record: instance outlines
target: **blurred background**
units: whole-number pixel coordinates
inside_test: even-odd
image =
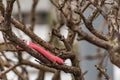
[[[56,20],[57,17],[56,12],[56,8],[51,4],[49,0],[39,0],[37,6],[35,15],[36,19],[34,31],[36,34],[44,40],[47,41],[49,41],[50,37],[48,36],[50,36],[51,24],[52,20]],[[78,53],[80,61],[80,66],[82,70],[83,73],[86,72],[85,76],[85,80],[97,80],[98,71],[97,71],[95,66],[98,62],[99,61],[95,59],[89,60],[91,59],[84,59],[85,56],[90,55],[95,55],[97,52],[97,47],[85,41],[79,41],[81,42],[75,41],[74,44],[76,48],[76,52]],[[27,24],[28,27],[30,23],[30,15],[31,7],[32,9],[33,0],[19,0],[21,8],[23,19],[24,23]],[[108,57],[106,55],[106,57],[103,64],[104,64],[104,68],[108,69],[107,70],[108,75],[110,76],[111,80],[119,80],[120,78],[120,70],[118,68],[111,64],[111,63]],[[39,72],[35,69],[30,67],[26,68],[29,70],[30,74],[29,73],[30,79],[28,80],[35,80],[37,76],[35,75]],[[13,30],[16,34],[18,36],[22,39],[30,40],[30,38],[22,32],[19,30],[15,28],[13,28]],[[19,12],[17,2],[15,2],[12,15],[17,19],[19,18],[18,15]],[[98,17],[93,24],[96,28],[102,25],[103,18],[101,17],[103,16],[98,16]],[[61,80],[72,80],[71,75],[63,72],[62,72],[61,76]],[[17,80],[17,78],[13,72],[9,72],[8,74],[9,80]],[[63,25],[63,28],[61,30],[61,34],[63,34],[66,38],[67,33],[67,29],[66,25]],[[48,73],[45,74],[45,80],[51,80],[53,74],[48,72]],[[88,16],[88,13],[91,12],[91,8],[88,8],[84,13],[85,16]],[[71,63],[69,59],[64,62],[68,65],[71,65]],[[0,38],[0,42],[3,42],[2,32]],[[9,58],[14,57],[9,51]],[[30,60],[36,63],[35,59],[31,57]],[[30,55],[24,55],[24,58],[28,57]],[[4,4],[6,4],[6,0],[2,0],[4,1]],[[17,60],[13,58],[14,62],[15,61]],[[86,28],[85,30],[87,31]],[[108,1],[110,0],[106,0]],[[105,26],[107,26],[106,24]],[[104,78],[102,79],[104,80]]]

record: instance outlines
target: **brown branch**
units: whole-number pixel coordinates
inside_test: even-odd
[[[79,14],[80,14],[80,15],[84,22],[89,31],[91,32],[96,36],[101,39],[106,40],[108,41],[109,39],[109,37],[101,33],[94,29],[93,24],[92,26],[92,22],[94,18],[98,12],[99,11],[101,10],[97,8],[99,7],[94,6],[96,7],[89,17],[88,18],[87,20],[84,16],[83,17],[82,11],[74,11]],[[102,1],[101,3],[103,3]],[[91,3],[92,3],[92,2],[91,1]]]
[[[104,69],[98,65],[95,65],[95,66],[97,69],[98,70],[103,74],[106,80],[110,80],[110,79],[105,70],[106,69]]]
[[[78,34],[84,37],[84,41],[85,40],[99,47],[106,49],[109,49],[113,46],[111,44],[105,41],[98,38],[94,36],[91,36],[82,30],[80,29],[76,29],[78,30],[75,30]]]
[[[18,13],[19,21],[23,23],[24,23],[23,20],[21,8],[20,4],[20,0],[16,0],[18,9]]]
[[[49,1],[55,6],[55,7],[59,9],[60,6],[57,4],[52,0]]]
[[[86,19],[83,14],[79,11],[80,12],[76,11],[75,12],[79,14],[83,20],[85,24],[87,29],[97,37],[104,40],[108,41],[109,40],[108,36],[105,35],[99,32],[95,29],[94,28],[90,20],[88,20],[92,18]],[[97,9],[96,8],[96,10],[97,10]]]
[[[4,41],[6,47],[9,48],[8,44],[7,43],[7,35],[6,37],[5,33],[2,32],[3,37]]]
[[[31,18],[30,19],[31,23],[30,30],[33,31],[34,29],[36,17],[35,19],[35,10],[37,6],[38,2],[38,0],[33,0],[33,2],[31,12]]]
[[[21,63],[21,65],[25,65],[33,67],[37,69],[45,71],[54,73],[56,70],[52,68],[50,68],[46,66],[40,64],[36,64],[27,60],[22,60]]]
[[[114,3],[111,9],[107,19],[108,24],[110,28],[109,27],[110,34],[112,38],[115,38],[119,32],[119,26],[117,22],[117,18],[119,9],[119,7],[116,1],[114,1]],[[117,34],[116,35],[116,33],[117,33]],[[117,38],[118,38],[118,37],[117,36]]]
[[[0,52],[7,51],[17,51],[13,44],[9,42],[6,43],[6,44],[4,43],[0,43]],[[6,45],[7,44],[7,47]]]
[[[11,35],[13,36],[9,35],[7,36],[11,36],[11,40],[10,38],[9,40],[15,43],[20,45],[20,47],[21,47],[30,54],[36,58],[44,63],[49,63],[48,60],[47,60],[43,57],[41,56],[43,55],[38,55],[40,54],[30,48],[28,48],[30,47],[25,44],[23,43],[25,42],[23,42],[15,36]],[[53,68],[60,70],[62,70],[66,72],[72,73],[77,76],[79,76],[81,72],[80,69],[76,68],[77,67],[72,67],[64,65],[52,64],[47,64],[49,65],[45,64],[46,65]]]
[[[8,47],[6,47],[6,46],[4,43],[0,43],[0,52],[7,51],[15,52],[20,51],[25,51],[22,49],[16,49],[16,48],[11,42],[7,42]],[[71,58],[69,59],[74,59],[75,57],[74,53],[70,52],[62,51],[59,52],[62,53],[57,55],[64,59]],[[68,56],[68,54],[69,54],[69,55]]]
[[[100,5],[104,5],[104,0],[102,0],[101,4],[99,5],[94,4],[91,0],[89,0],[92,5],[100,12],[98,13],[102,13],[100,14],[105,18],[103,19],[107,19],[107,15],[102,9],[100,6]]]
[[[69,16],[68,15],[67,13],[66,15],[66,9],[64,12],[63,8],[66,6],[64,5],[68,2],[66,0],[60,5],[61,4],[57,4],[52,0],[49,1],[57,8],[57,9],[61,11],[61,12],[64,16],[65,17]]]
[[[21,48],[22,48],[31,55],[41,61],[42,65],[40,64],[35,64],[26,60],[20,59],[20,57],[16,59],[23,60],[19,62],[22,64],[20,65],[27,65],[41,70],[54,72],[62,70],[66,72],[67,73],[71,73],[74,75],[74,79],[77,80],[83,79],[83,76],[81,76],[81,70],[79,64],[79,60],[78,62],[76,55],[75,57],[75,53],[72,53],[72,48],[73,40],[75,40],[75,35],[76,33],[80,35],[85,40],[86,40],[91,43],[99,47],[106,49],[106,50],[113,49],[114,46],[109,43],[108,40],[109,38],[105,35],[99,32],[95,29],[94,28],[93,23],[92,25],[93,20],[98,12],[100,12],[100,11],[97,6],[96,9],[93,11],[88,19],[85,19],[85,17],[80,15],[79,17],[81,16],[77,22],[79,23],[76,23],[72,22],[72,14],[73,16],[71,8],[68,7],[71,7],[71,0],[67,1],[64,1],[64,3],[62,7],[61,5],[54,3],[56,4],[52,3],[64,14],[65,17],[64,17],[66,21],[65,22],[69,29],[70,29],[67,40],[60,34],[58,33],[54,33],[57,37],[63,41],[68,51],[56,48],[52,45],[46,42],[39,37],[35,34],[28,28],[26,27],[18,21],[13,18],[11,18],[12,7],[14,2],[13,2],[9,0],[7,4],[7,6],[5,16],[5,22],[6,23],[2,22],[6,25],[2,26],[4,27],[4,31],[3,31],[7,36],[8,40],[10,40],[15,46],[19,44]],[[58,55],[64,59],[69,58],[72,60],[72,66],[62,65],[57,64],[53,62],[54,63],[52,63],[40,54],[34,50],[29,47],[30,46],[25,45],[23,41],[21,40],[12,32],[10,24],[12,23],[15,27],[16,27],[28,35],[32,40],[36,42],[40,45],[47,49],[51,52],[56,53],[61,55]],[[93,33],[96,36],[92,36],[80,29],[77,28],[79,28],[79,24],[81,20],[81,18],[82,18],[86,26],[87,28],[88,26],[89,31]],[[36,4],[33,4],[33,12],[31,22],[34,22],[30,25],[33,26],[35,25],[34,19],[35,17],[35,13],[34,12]],[[82,12],[81,14],[86,10],[91,3],[88,1],[89,2],[85,2],[85,6],[80,8]],[[6,50],[4,49],[11,50],[5,47],[6,46],[0,44],[0,47],[4,46],[3,47],[5,48],[0,48],[1,51]],[[54,76],[55,78],[53,79],[56,79],[57,75],[59,78],[59,72]],[[14,46],[12,45],[14,50],[16,50]],[[6,42],[6,44],[11,45]],[[25,76],[22,76],[20,73],[21,77],[23,77]],[[117,62],[116,60],[114,63]],[[104,74],[106,78],[106,76],[104,73],[103,76]],[[67,12],[64,11],[67,10]],[[73,32],[73,34],[70,33]],[[119,58],[118,56],[117,60]],[[91,20],[90,22],[88,21]],[[115,58],[114,55],[113,57]],[[117,65],[119,66],[118,63]],[[72,38],[71,36],[72,34]],[[18,54],[20,54],[19,52]],[[71,52],[68,52],[69,51]],[[55,70],[56,69],[58,70]]]
[[[20,47],[24,50],[28,52],[28,53],[36,58],[41,61],[45,63],[51,63],[40,54],[36,51],[32,49],[21,40],[18,38],[17,39],[17,35],[16,37],[12,32],[12,35],[7,35],[10,37],[9,40],[14,43],[18,45],[18,43]]]
[[[9,31],[9,33],[8,32],[4,32],[10,37],[9,39],[10,41],[16,44],[19,44],[19,46],[29,53],[29,54],[33,56],[44,63],[49,63],[49,61],[47,60],[41,55],[37,52],[35,51],[25,44],[24,43],[24,42],[20,40],[20,39],[15,36],[15,34],[13,34],[13,33]],[[62,70],[66,72],[72,73],[77,76],[79,76],[81,72],[80,69],[79,69],[75,67],[71,67],[64,65],[52,64],[51,64],[47,65],[47,66],[58,69],[58,70]],[[18,26],[20,27],[24,25],[19,24]],[[26,31],[28,30],[23,28],[25,32]],[[9,34],[10,32],[12,34]],[[39,39],[38,38],[38,40],[39,40]]]
[[[26,25],[24,25],[18,21],[16,19],[12,17],[11,19],[11,23],[15,25],[15,27],[21,30],[25,33],[32,39],[42,46],[44,46],[45,49],[46,47],[46,49],[51,51],[51,52],[55,53],[55,51],[58,51],[52,46],[54,45],[51,45],[43,40],[34,33],[28,28],[23,27]]]
[[[11,21],[15,26],[17,28],[21,30],[25,33],[30,37],[32,38],[30,39],[32,39],[45,48],[50,51],[59,55],[60,51],[57,49],[52,45],[51,45],[43,40],[34,33],[29,29],[24,27],[24,25],[12,17],[11,20]],[[66,51],[65,53],[65,57],[64,54],[63,55],[64,59],[66,57],[67,58],[69,58],[71,56],[71,58],[75,56],[71,55],[69,57],[66,56]],[[61,55],[61,57],[62,57],[62,56]]]
[[[98,13],[99,10],[95,7],[96,8],[92,11],[87,20],[91,22],[93,22],[93,21]]]
[[[0,9],[2,16],[4,16],[5,10],[5,8],[2,0],[0,0]]]
[[[13,5],[15,1],[16,0],[7,0],[7,7],[5,13],[5,19],[4,17],[5,21],[5,24],[4,29],[6,32],[9,31],[7,32],[11,31],[11,26],[10,28],[11,24],[10,26],[11,22],[11,15],[13,7]]]
[[[76,11],[78,10],[82,10],[80,11],[84,13],[84,11],[88,8],[91,3],[89,1],[85,1],[87,2],[82,6],[81,7],[78,0],[77,5],[77,7],[76,5],[77,9],[74,9],[76,10],[73,12],[77,13],[75,12]],[[81,17],[79,15],[79,20],[75,21],[72,22],[75,24],[79,24],[81,21]]]
[[[75,76],[80,76],[81,74],[81,70],[79,68],[65,65],[52,64],[44,64],[47,66],[52,67],[59,70],[62,70],[67,73],[71,73]]]
[[[24,47],[24,51],[25,50],[33,56],[40,60],[41,61],[45,63],[50,63],[44,59],[41,55],[37,55],[40,53],[37,53],[28,47],[26,46],[28,45],[26,45],[16,37],[15,36],[11,36],[14,38],[12,40],[12,38],[9,40],[17,44],[19,44],[23,49]],[[81,72],[78,68],[74,67],[70,67],[65,65],[51,64],[47,65],[47,66],[58,69],[58,70],[62,70],[66,72],[72,73],[77,76],[80,75],[80,71]],[[36,53],[36,54],[35,55],[35,53]]]
[[[41,70],[40,70],[38,74],[38,78],[35,80],[44,80],[45,78],[45,71]]]
[[[82,13],[83,12],[88,8],[91,3],[88,1],[86,1],[85,6],[84,4],[81,8]]]
[[[62,41],[63,41],[65,46],[68,51],[72,50],[71,49],[70,43],[68,43],[68,41],[64,38],[65,37],[61,35],[58,30],[54,29],[53,28],[52,33],[56,36]]]
[[[19,76],[22,80],[26,80],[26,78],[14,67],[16,66],[17,68],[17,64],[20,64],[18,63],[15,65],[13,66],[8,62],[6,62],[5,66],[9,67],[8,71],[10,68],[11,68],[15,74]],[[5,72],[6,72],[6,71],[5,70]]]
[[[6,12],[7,12],[5,16],[5,25],[4,30],[5,34],[9,37],[8,39],[15,44],[19,45],[17,44],[19,44],[21,48],[22,48],[26,51],[31,55],[35,57],[41,61],[45,63],[49,63],[49,61],[44,58],[44,57],[34,50],[29,47],[28,45],[24,44],[24,42],[17,37],[11,30],[11,25],[10,27],[11,21],[11,16],[13,4],[15,0],[10,1],[8,0],[7,3],[8,4],[7,7]]]
[[[111,49],[108,50],[111,62],[115,65],[120,68],[120,56],[119,52],[120,46],[116,46],[118,47],[115,47]]]
[[[60,71],[59,70],[55,72],[52,78],[52,80],[61,80],[60,77]]]
[[[68,42],[71,48],[72,48],[73,44],[76,34],[76,32],[75,32],[70,29],[68,29],[68,33],[66,41]],[[72,49],[69,49],[70,52]],[[70,26],[69,25],[69,27],[70,27]]]
[[[0,77],[4,75],[16,67],[20,65],[19,64],[15,64],[17,65],[12,66],[9,68],[7,69],[9,70],[5,70],[0,73]]]
[[[0,72],[3,72],[5,70],[4,67],[4,59],[3,61],[2,56],[0,56]],[[1,79],[6,80],[7,80],[7,79],[6,75],[2,75],[4,76],[0,76]]]
[[[120,44],[119,46],[120,42],[119,34],[120,30],[119,32],[119,26],[117,22],[117,17],[119,9],[119,5],[118,7],[119,4],[115,1],[117,0],[114,0],[114,3],[112,7],[108,16],[108,21],[107,19],[109,27],[109,32],[111,36],[111,43],[113,46],[113,48],[109,50],[108,51],[110,55],[110,59],[112,63],[116,65],[116,66],[120,68],[120,56],[119,52],[120,54],[119,48],[120,50]]]

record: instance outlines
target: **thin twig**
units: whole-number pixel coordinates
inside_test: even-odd
[[[103,74],[106,80],[110,80],[109,76],[107,75],[106,70],[99,66],[100,65],[95,65],[95,66],[97,69],[98,70]]]
[[[18,9],[18,13],[19,21],[23,23],[24,23],[23,19],[22,14],[20,3],[20,1],[18,0],[16,0]]]
[[[4,75],[16,67],[20,65],[19,64],[15,64],[17,65],[12,66],[7,70],[3,71],[0,73],[0,77]]]
[[[30,19],[31,23],[30,30],[33,31],[34,29],[36,17],[35,19],[35,13],[36,11],[35,10],[37,6],[38,2],[38,0],[33,0],[33,2],[31,12],[31,18]]]

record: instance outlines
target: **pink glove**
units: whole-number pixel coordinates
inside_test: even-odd
[[[60,57],[59,57],[52,54],[41,47],[37,45],[34,43],[24,40],[24,42],[32,48],[34,49],[43,55],[48,59],[53,62],[57,62],[59,64],[64,64],[63,58],[62,60]]]

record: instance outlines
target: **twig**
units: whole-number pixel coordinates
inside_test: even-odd
[[[109,49],[113,46],[111,44],[96,37],[92,36],[80,29],[76,29],[78,30],[75,30],[78,34],[84,37],[84,40],[86,40],[91,43],[98,46],[99,47],[106,49]]]
[[[2,16],[4,16],[5,10],[4,3],[3,5],[3,0],[0,0],[0,9]]]
[[[58,31],[59,30],[54,29],[53,28],[52,33],[56,36],[62,41],[63,41],[65,46],[68,51],[72,50],[71,49],[71,47],[69,43],[64,37],[64,36],[61,35]]]
[[[21,10],[20,1],[18,0],[16,0],[17,4],[18,10],[19,21],[23,23],[24,23]]]
[[[101,39],[106,40],[106,41],[110,39],[105,35],[101,33],[94,29],[94,28],[90,20],[89,19],[91,18],[86,19],[82,13],[83,12],[78,11],[80,12],[76,11],[75,12],[79,14],[83,20],[85,24],[87,29],[97,37]],[[97,9],[96,8],[96,10],[97,10]]]
[[[45,78],[45,71],[41,70],[40,70],[38,74],[38,78],[35,80],[44,80]]]
[[[52,80],[61,80],[60,77],[60,71],[59,70],[55,72],[52,78]]]
[[[64,4],[59,5],[61,4],[57,4],[52,0],[49,1],[57,8],[57,9],[61,11],[61,13],[65,16],[63,17],[67,17],[68,14],[65,13],[63,9],[64,8],[67,1],[66,0],[62,3]]]
[[[11,16],[14,2],[16,1],[14,0],[7,0],[7,6],[5,14],[5,24],[4,28],[5,32],[10,31],[11,31]]]
[[[99,66],[100,65],[95,65],[95,66],[97,69],[98,70],[103,74],[106,80],[110,80],[109,76],[107,75],[106,70]]]
[[[12,66],[7,70],[3,71],[0,73],[0,77],[4,75],[16,67],[20,65],[19,64],[15,64],[17,65]]]
[[[12,69],[15,74],[18,75],[22,80],[26,80],[26,78],[15,67],[19,66],[21,64],[17,63],[16,65],[13,66],[10,63],[6,62],[6,66],[9,67],[8,71],[7,70],[3,72],[3,73],[9,72],[9,70],[11,71]],[[11,70],[10,69],[11,69]]]
[[[45,64],[46,66],[56,68],[54,69],[62,70],[67,73],[71,73],[75,76],[80,76],[81,74],[81,70],[79,68],[65,65],[60,65],[56,64],[52,63],[54,64]]]
[[[36,17],[35,19],[35,10],[37,6],[38,2],[38,0],[33,0],[33,2],[31,12],[31,18],[30,19],[31,23],[30,30],[33,31],[34,29]]]
[[[96,5],[90,0],[89,0],[90,2],[91,4],[92,2],[92,6],[93,4],[95,8],[96,6],[97,10],[99,10],[99,11],[104,18],[107,19],[107,14],[103,11],[99,5]],[[100,5],[103,5],[104,1],[105,0],[102,0],[101,4]]]
[[[14,18],[12,17],[11,21],[15,26],[17,28],[21,30],[25,33],[30,37],[32,38],[30,39],[32,39],[45,48],[53,53],[56,53],[57,55],[61,52],[57,49],[52,45],[51,45],[43,40],[34,33],[28,28],[24,28],[25,25],[24,25],[18,21]],[[74,57],[72,54],[71,57]],[[64,54],[63,57],[65,58]],[[66,55],[66,52],[65,53]],[[61,55],[61,57],[62,57],[62,56]],[[66,58],[67,58],[67,57],[66,56]]]
[[[1,72],[5,70],[4,67],[4,61],[0,55],[0,70]],[[6,80],[7,80],[7,79],[6,75],[2,75],[4,76],[0,76],[1,79]]]
[[[54,52],[58,50],[55,50],[54,46],[51,45],[43,40],[34,33],[28,28],[23,27],[26,25],[24,25],[18,21],[14,18],[12,17],[11,21],[13,25],[14,23],[15,27],[21,30],[25,33],[30,37],[32,38],[30,39],[32,39],[42,46],[45,46],[43,47],[49,50],[54,53]]]

